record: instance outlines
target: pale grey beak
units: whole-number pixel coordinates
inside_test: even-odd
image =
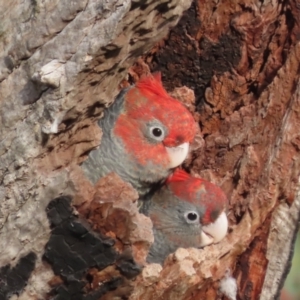
[[[184,143],[176,147],[166,147],[167,152],[169,156],[169,169],[174,168],[182,164],[183,162],[186,158],[188,154],[189,147],[189,143]]]
[[[199,247],[203,247],[213,243],[217,243],[221,241],[226,235],[228,230],[228,221],[227,216],[225,212],[222,212],[215,222],[208,225],[202,227],[201,240],[201,246]]]

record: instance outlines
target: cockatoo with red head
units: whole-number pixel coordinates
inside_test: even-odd
[[[160,188],[153,196],[151,200],[144,202],[141,212],[150,217],[153,223],[154,241],[147,258],[148,262],[162,263],[166,257],[180,247],[184,248],[193,247],[200,248],[213,243],[217,243],[223,239],[226,235],[228,227],[228,221],[226,213],[228,202],[227,198],[222,189],[210,182],[200,178],[196,178],[191,176],[183,170],[177,169],[166,181],[165,185]]]
[[[184,161],[188,153],[189,145],[195,135],[195,122],[189,111],[177,100],[168,95],[161,83],[160,74],[143,78],[134,86],[125,89],[120,92],[115,101],[105,112],[103,118],[99,120],[99,125],[102,129],[103,134],[99,148],[90,152],[88,159],[81,165],[87,176],[94,183],[100,178],[111,172],[115,172],[125,181],[131,183],[141,196],[147,194],[153,184],[166,179],[174,169]]]

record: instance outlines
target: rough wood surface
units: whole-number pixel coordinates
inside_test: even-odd
[[[0,272],[1,278],[15,278],[15,274],[21,274],[12,291],[4,284],[0,285],[0,296],[8,297],[19,293],[19,299],[49,298],[77,292],[78,299],[108,299],[126,297],[132,299],[218,299],[223,297],[219,290],[220,284],[231,274],[237,281],[237,299],[276,299],[287,271],[295,232],[298,226],[300,209],[299,180],[300,145],[299,141],[300,107],[299,67],[300,63],[299,24],[300,10],[296,1],[223,1],[195,0],[178,24],[165,39],[168,29],[176,24],[182,12],[188,8],[191,1],[95,1],[36,1],[17,3],[5,2],[1,3],[0,54],[0,183]],[[99,144],[102,135],[94,120],[100,117],[104,107],[111,103],[128,69],[142,54],[151,71],[161,70],[164,84],[169,91],[184,85],[195,91],[195,103],[189,89],[176,90],[177,96],[190,108],[201,128],[185,168],[220,185],[230,199],[230,228],[228,236],[220,244],[201,249],[180,249],[168,258],[163,266],[153,264],[142,267],[152,236],[148,233],[152,225],[142,216],[138,216],[134,201],[137,194],[117,179],[107,178],[93,187],[84,178],[78,165],[90,150]],[[141,59],[129,72],[132,82],[149,69]],[[93,242],[102,249],[106,258],[90,262]],[[85,223],[73,213],[69,200],[60,195],[72,195],[72,203],[89,224]],[[121,216],[128,227],[112,229],[112,221]],[[117,195],[112,181],[124,188]],[[68,266],[85,265],[75,273]],[[65,239],[71,247],[59,248]],[[89,232],[83,241],[80,232]],[[110,238],[118,239],[114,245]]]
[[[299,221],[299,196],[295,198],[299,179],[299,136],[298,131],[299,121],[299,11],[297,3],[293,1],[240,1],[236,3],[229,1],[194,1],[191,7],[167,39],[159,43],[145,59],[153,70],[161,70],[170,90],[177,86],[185,85],[195,90],[197,107],[195,115],[199,122],[204,139],[204,147],[193,155],[194,159],[187,165],[192,171],[220,184],[230,198],[230,211],[231,229],[227,239],[219,245],[218,253],[220,258],[217,265],[209,262],[209,257],[204,257],[211,254],[212,249],[205,249],[202,255],[208,269],[212,272],[211,279],[215,282],[227,267],[231,270],[238,283],[238,299],[272,299],[277,298],[288,270],[290,255]],[[194,292],[194,296],[185,295],[184,299],[215,299],[217,288],[213,284]],[[202,263],[200,270],[206,269]]]
[[[44,294],[49,291],[48,281],[53,277],[53,271],[42,263],[41,258],[46,244],[50,237],[50,229],[46,214],[48,202],[61,194],[73,194],[78,187],[74,187],[69,179],[69,166],[78,164],[88,151],[99,144],[101,133],[94,120],[101,115],[103,108],[112,102],[118,91],[118,85],[126,74],[126,69],[141,55],[167,34],[170,27],[176,24],[184,10],[188,8],[191,1],[168,0],[164,1],[98,1],[54,1],[50,0],[21,2],[1,1],[0,14],[1,18],[0,77],[0,134],[1,138],[0,151],[0,196],[0,263],[3,273],[10,264],[13,269],[21,258],[32,252],[37,254],[36,268],[29,280],[29,284],[20,299],[45,298]],[[1,297],[7,297],[11,294],[18,293],[24,284],[15,285],[14,290],[9,291],[4,280],[0,290]],[[24,274],[23,282],[27,281],[28,274]]]

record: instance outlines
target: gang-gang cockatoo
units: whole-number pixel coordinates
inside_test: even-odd
[[[184,248],[193,247],[198,248],[221,241],[226,235],[228,227],[228,221],[226,213],[228,202],[227,198],[223,191],[216,185],[204,179],[193,177],[183,170],[177,169],[166,181],[164,186],[157,190],[150,201],[144,201],[141,212],[150,217],[153,224],[154,242],[150,249],[147,261],[152,263],[162,263],[166,257],[180,247]]]
[[[147,194],[154,183],[166,179],[173,169],[181,164],[188,154],[189,144],[195,136],[195,122],[191,114],[180,102],[169,95],[162,86],[160,74],[143,78],[133,86],[125,89],[120,92],[115,101],[105,112],[103,118],[99,120],[99,125],[102,129],[103,134],[99,148],[90,152],[88,159],[81,165],[87,177],[94,183],[100,178],[111,172],[115,172],[125,181],[131,183],[141,196]]]

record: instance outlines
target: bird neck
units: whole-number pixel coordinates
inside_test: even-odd
[[[168,255],[174,252],[175,252],[178,247],[179,246],[169,241],[165,234],[155,228],[153,228],[154,239],[154,243],[151,245],[147,258],[147,262],[150,263],[156,263],[163,264],[164,261]]]

